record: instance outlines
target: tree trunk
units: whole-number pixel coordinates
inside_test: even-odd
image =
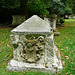
[[[26,20],[28,17],[28,8],[27,4],[28,0],[20,0],[20,4],[21,12],[22,15],[25,15]]]

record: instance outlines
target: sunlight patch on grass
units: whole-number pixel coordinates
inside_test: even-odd
[[[65,19],[65,22],[71,22],[69,21],[75,22],[75,19]]]

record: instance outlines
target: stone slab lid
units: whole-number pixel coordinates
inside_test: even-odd
[[[32,17],[25,21],[10,32],[13,34],[46,34],[50,33],[50,25],[45,21],[36,15],[33,15]]]

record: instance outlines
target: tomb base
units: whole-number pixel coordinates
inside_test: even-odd
[[[56,69],[52,68],[45,68],[43,65],[39,64],[33,64],[20,62],[17,61],[12,59],[8,64],[7,69],[11,71],[23,71],[27,72],[27,71],[40,72],[48,73],[52,74],[56,72]]]
[[[33,71],[33,72],[43,72],[43,73],[50,73],[50,74],[55,74],[56,72],[62,71],[62,63],[61,63],[61,60],[59,58],[60,58],[60,52],[58,51],[58,48],[54,45],[55,55],[54,55],[54,63],[53,64],[49,64],[49,66],[47,66],[45,64],[37,64],[37,63],[24,63],[24,62],[19,62],[20,61],[14,60],[14,59],[10,60],[7,67],[7,70],[10,70],[10,71],[22,71],[23,72]],[[50,67],[50,65],[52,66]],[[58,54],[56,55],[56,54]],[[58,64],[58,63],[60,63]],[[58,53],[57,53],[58,52]]]

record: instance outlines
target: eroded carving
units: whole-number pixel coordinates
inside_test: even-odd
[[[22,52],[21,56],[25,58],[24,59],[28,62],[33,63],[37,61],[41,58],[41,55],[45,54],[43,53],[44,51],[44,37],[43,36],[39,36],[37,39],[29,40],[27,39],[25,43],[24,41],[25,45],[24,47],[25,47],[23,51]]]
[[[12,35],[11,36],[10,35],[11,39],[13,45],[14,49],[13,53],[14,51],[14,58],[18,60],[19,61],[25,61],[31,63],[33,63],[39,60],[44,53],[44,50],[45,40],[44,36],[40,36],[37,38],[35,38],[31,40],[26,38],[25,35],[23,36],[24,35],[20,36]]]
[[[13,53],[14,60],[15,59],[17,59],[17,54],[18,42],[19,38],[18,40],[19,36],[17,35],[13,35],[11,34],[10,36],[11,42],[14,48]]]

